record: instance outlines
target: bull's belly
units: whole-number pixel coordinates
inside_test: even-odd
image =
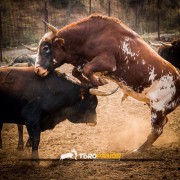
[[[104,78],[112,80],[113,82],[117,83],[122,90],[125,95],[130,96],[137,100],[150,104],[151,104],[152,108],[154,108],[160,111],[165,109],[166,104],[167,104],[172,101],[174,94],[175,96],[176,91],[175,84],[172,76],[164,76],[160,79],[153,82],[152,83],[149,87],[144,88],[142,92],[141,93],[137,92],[132,88],[130,86],[129,87],[127,81],[125,85],[125,83],[114,79],[114,78],[105,76],[107,77]]]
[[[15,116],[13,116],[10,114],[11,115],[2,113],[0,115],[0,124],[6,123],[19,124],[25,125],[25,122],[23,118],[17,115]]]
[[[147,103],[150,103],[150,100],[147,95],[147,92],[144,92],[144,91],[141,93],[135,91],[131,88],[126,85],[125,86],[122,82],[116,81],[115,81],[119,86],[125,95],[132,97],[137,100],[140,101]]]
[[[104,78],[104,79],[112,81],[117,84],[118,84],[121,89],[126,96],[130,96],[139,101],[146,102],[144,103],[149,103],[150,101],[149,97],[147,96],[147,92],[145,91],[144,93],[144,91],[141,93],[137,92],[129,86],[122,82],[108,75],[109,76],[102,74],[101,73],[100,78]]]

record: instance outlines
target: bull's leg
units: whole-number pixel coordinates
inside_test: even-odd
[[[85,65],[83,68],[83,73],[90,81],[93,86],[96,87],[103,85],[105,84],[101,81],[101,79],[97,79],[93,74],[96,72],[103,72],[107,71],[108,72],[112,72],[116,70],[116,61],[114,57],[112,55],[108,54],[103,54],[98,56],[97,56],[90,62],[86,64]]]
[[[79,70],[75,67],[72,71],[72,75],[77,78],[77,79],[81,81],[81,83],[85,84],[89,84],[89,83],[88,79],[83,76],[82,73],[82,69],[79,69]]]
[[[30,139],[32,143],[32,160],[36,160],[39,159],[38,148],[40,141],[40,129],[38,125],[33,126],[31,125],[27,125],[27,128]]]
[[[1,133],[3,125],[3,123],[0,123],[0,148],[2,148],[2,140]]]
[[[35,100],[26,105],[23,109],[21,113],[23,118],[25,119],[27,130],[32,143],[32,159],[34,160],[39,158],[38,149],[38,148],[40,141],[40,119],[41,115],[40,104],[39,99],[35,99]],[[33,117],[32,115],[33,113]]]
[[[23,150],[24,146],[23,137],[23,125],[17,125],[18,129],[18,136],[19,136],[17,149],[19,150]]]
[[[164,115],[163,116],[163,112],[152,110],[151,113],[151,118],[152,128],[151,132],[148,136],[146,141],[136,150],[134,150],[140,152],[144,151],[152,146],[152,145],[158,138],[163,132],[163,128],[166,123],[168,122],[168,118]]]
[[[32,147],[32,143],[30,137],[29,137],[27,141],[25,146],[28,147]]]

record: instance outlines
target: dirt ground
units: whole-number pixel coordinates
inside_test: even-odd
[[[143,143],[151,129],[150,122],[150,111],[148,106],[129,97],[125,101],[121,103],[121,90],[119,90],[114,94],[107,97],[98,97],[99,102],[97,109],[97,124],[95,127],[91,127],[84,124],[73,124],[67,121],[65,121],[57,125],[54,130],[42,132],[39,150],[41,160],[39,166],[32,166],[30,161],[31,149],[25,147],[24,151],[18,151],[16,148],[18,139],[17,132],[17,126],[13,124],[4,124],[2,133],[3,143],[3,149],[0,149],[0,179],[57,179],[62,180],[97,179],[101,180],[134,179],[180,179],[180,125],[180,106],[170,114],[168,115],[169,121],[165,127],[164,132],[158,140],[154,144],[152,148],[143,153],[133,154],[127,156],[123,155],[135,149]],[[119,160],[105,159],[107,160],[73,160],[75,159],[60,161],[59,159],[62,154],[70,152],[73,148],[79,153],[95,154],[102,153],[120,153],[124,156]],[[60,70],[69,74],[72,68],[66,65]],[[115,84],[110,84],[105,88],[110,89],[115,87]],[[26,141],[28,136],[25,128],[24,137],[24,141]]]

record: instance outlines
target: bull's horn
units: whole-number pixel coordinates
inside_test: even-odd
[[[119,87],[120,86],[116,87],[114,90],[107,92],[106,92],[93,88],[92,87],[89,91],[90,94],[100,96],[107,96],[111,95],[117,91]]]
[[[37,47],[35,48],[29,47],[23,44],[22,45],[27,49],[31,51],[36,52],[37,52],[38,48]]]
[[[54,35],[56,35],[58,31],[58,29],[52,25],[48,23],[42,19],[43,23],[47,25],[49,29],[53,32]]]
[[[172,45],[173,44],[168,44],[161,42],[161,44],[167,47],[171,47]]]
[[[149,44],[155,47],[159,47],[163,44],[160,44],[154,43],[148,40]]]

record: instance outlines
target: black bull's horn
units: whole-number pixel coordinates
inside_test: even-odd
[[[108,96],[114,93],[118,90],[119,86],[117,86],[114,90],[105,92],[106,91],[102,91],[94,88],[89,89],[89,93],[93,95],[102,96]]]
[[[171,47],[173,45],[170,43],[165,43],[161,42],[160,44],[156,43],[154,43],[148,40],[149,44],[155,47],[161,47],[159,46],[163,45],[167,47]]]
[[[47,25],[48,28],[52,31],[54,35],[56,35],[58,31],[58,29],[52,25],[48,23],[42,19],[43,23],[46,25]]]
[[[99,90],[95,88],[90,88],[89,91],[90,94],[100,96],[108,96],[114,94],[119,88],[119,86],[116,87],[116,88],[110,91],[105,91]],[[69,80],[75,83],[75,84],[79,84],[79,82],[78,82],[74,79],[73,79],[69,76],[64,73],[62,74],[58,71],[56,71],[58,75],[63,75],[64,76]],[[88,86],[84,86],[87,87],[88,89]]]
[[[31,47],[25,46],[27,45],[21,44],[27,49],[31,51],[36,52],[37,52],[38,48],[38,47],[33,48]]]
[[[167,47],[172,47],[172,44],[168,43],[164,43],[162,42],[161,44]]]

